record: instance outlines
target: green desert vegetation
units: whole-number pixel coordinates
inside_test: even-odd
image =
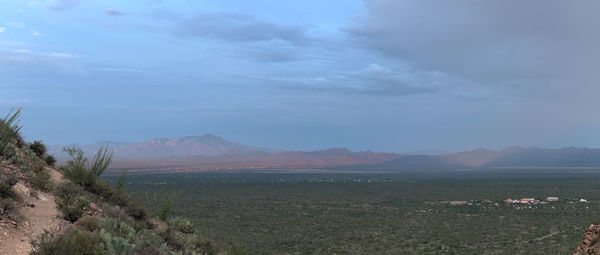
[[[600,179],[597,174],[578,178],[568,177],[523,178],[519,173],[503,178],[484,177],[472,178],[410,178],[390,175],[298,174],[279,174],[223,173],[212,172],[163,175],[130,175],[128,190],[142,195],[149,190],[160,191],[177,190],[181,195],[173,206],[172,215],[184,217],[199,226],[200,234],[230,247],[241,247],[253,254],[555,254],[572,254],[592,219],[600,219]],[[545,204],[529,205],[503,203],[508,198],[533,197],[542,200],[550,196],[557,196],[561,200]],[[452,205],[440,202],[453,200],[475,201],[473,205]],[[172,224],[183,230],[187,224],[173,218]],[[580,198],[588,199],[587,203],[578,202]],[[494,203],[484,202],[487,198]]]

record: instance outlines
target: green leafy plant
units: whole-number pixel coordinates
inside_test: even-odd
[[[105,170],[109,167],[112,161],[113,155],[113,150],[109,151],[107,147],[101,147],[97,153],[95,154],[93,159],[89,167],[89,172],[97,177],[100,177]]]
[[[0,154],[6,158],[8,146],[13,142],[20,144],[24,143],[22,138],[19,133],[22,127],[23,126],[19,125],[20,119],[21,109],[15,110],[13,109],[8,113],[4,119],[0,120]]]
[[[59,169],[67,179],[84,187],[91,188],[98,182],[100,176],[110,165],[113,156],[112,151],[109,152],[108,148],[101,147],[90,163],[86,157],[85,158],[83,152],[80,148],[74,147],[67,147],[63,149],[71,158],[71,159],[67,161],[65,165]]]
[[[67,147],[62,150],[65,152],[72,158],[67,161],[65,165],[59,168],[59,169],[63,174],[64,177],[74,183],[78,184],[82,186],[90,186],[95,180],[92,175],[91,176],[86,168],[86,166],[88,159],[84,157],[83,152],[80,148],[74,147]]]

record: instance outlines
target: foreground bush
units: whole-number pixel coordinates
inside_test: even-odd
[[[194,225],[188,220],[184,218],[180,217],[176,217],[169,220],[168,223],[169,226],[183,233],[189,234],[194,233],[195,229]]]
[[[33,175],[30,179],[30,182],[33,187],[40,190],[45,191],[50,191],[54,188],[54,184],[51,179],[51,175],[49,171],[46,169],[42,169],[34,173]]]
[[[63,183],[56,188],[56,204],[64,219],[72,222],[76,221],[83,216],[89,206],[90,202],[84,195],[82,189],[76,185],[71,183]]]
[[[46,155],[44,158],[44,160],[48,166],[54,167],[56,162],[57,162],[56,158],[54,156],[50,155]]]
[[[94,254],[108,254],[103,251],[100,245],[102,239],[99,235],[89,232],[81,230],[73,226],[69,227],[64,232],[54,233],[46,232],[40,236],[37,240],[31,241],[34,248],[30,255],[64,255],[87,254],[91,255]]]
[[[16,194],[12,191],[12,186],[13,186],[19,181],[17,177],[13,174],[9,174],[11,175],[1,175],[0,178],[0,199],[5,198],[15,198]]]
[[[187,234],[170,227],[162,230],[145,228],[138,229],[119,219],[108,217],[101,220],[87,216],[82,218],[62,232],[56,233],[45,233],[32,243],[35,249],[33,255],[66,254],[160,254],[164,255],[177,254],[204,254],[208,255],[217,254],[218,249],[213,243],[202,238],[195,234]]]

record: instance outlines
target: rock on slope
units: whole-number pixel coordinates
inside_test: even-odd
[[[600,254],[600,225],[593,224],[589,226],[584,235],[584,240],[580,242],[574,255],[593,255]]]

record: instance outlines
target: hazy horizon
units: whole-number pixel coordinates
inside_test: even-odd
[[[141,141],[157,137],[176,137],[211,133],[242,144],[290,150],[315,150],[334,147],[344,147],[356,151],[370,150],[402,153],[410,151],[433,149],[454,152],[479,148],[498,149],[513,145],[546,147],[600,147],[600,120],[597,116],[600,73],[595,70],[600,59],[596,54],[600,39],[595,31],[600,23],[600,1],[518,1],[477,2],[469,1],[438,2],[381,0],[289,1],[171,1],[149,0],[134,2],[110,1],[50,0],[13,1],[0,0],[0,113],[5,114],[13,107],[23,107],[23,134],[29,140],[42,139],[48,144],[91,143],[104,140],[121,141]]]
[[[355,150],[341,146],[326,147],[303,150],[284,149],[266,145],[264,146],[258,146],[251,144],[245,144],[214,134],[204,134],[200,135],[189,135],[178,137],[155,137],[143,140],[132,141],[120,140],[101,140],[89,143],[79,143],[75,142],[58,144],[48,144],[51,152],[56,154],[59,150],[62,150],[61,146],[81,146],[85,147],[92,146],[95,151],[85,151],[88,153],[94,153],[98,146],[109,144],[117,144],[118,147],[138,144],[157,139],[167,139],[169,140],[183,138],[192,138],[206,136],[204,135],[216,136],[223,139],[228,142],[237,143],[241,145],[248,146],[272,152],[285,151],[322,151],[332,149],[348,149],[353,152],[368,151],[379,153],[390,153],[412,155],[447,155],[478,150],[501,151],[517,147],[522,148],[532,148],[554,150],[570,148],[585,149],[600,149],[600,148],[596,147],[568,146],[547,147],[537,146],[526,146],[517,144],[501,147],[485,147],[481,146],[477,147],[469,148],[463,150],[451,151],[434,148],[424,149],[417,149],[402,151],[380,151],[371,149]],[[67,154],[59,153],[63,156]]]

